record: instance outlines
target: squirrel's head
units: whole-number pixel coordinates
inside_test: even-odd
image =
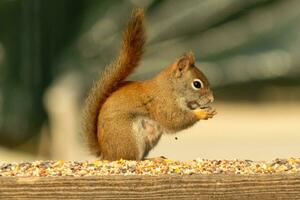
[[[214,100],[213,94],[210,88],[209,83],[206,77],[195,65],[195,60],[194,56],[192,52],[186,53],[174,63],[167,68],[167,73],[169,76],[169,81],[173,82],[169,85],[171,90],[178,99],[179,96],[178,102],[182,108],[192,110],[199,108],[204,108],[210,103]]]

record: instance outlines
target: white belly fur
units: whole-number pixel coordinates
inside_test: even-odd
[[[136,142],[139,152],[139,159],[142,159],[146,150],[146,144],[147,144],[152,148],[153,148],[160,138],[163,133],[164,133],[163,129],[159,123],[147,117],[139,117],[133,122],[132,129],[133,127],[133,132],[135,136]]]

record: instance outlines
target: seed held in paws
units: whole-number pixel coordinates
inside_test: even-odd
[[[213,109],[211,107],[207,106],[208,107],[202,107],[195,110],[193,110],[193,112],[199,120],[203,119],[206,120],[211,118],[218,113]]]

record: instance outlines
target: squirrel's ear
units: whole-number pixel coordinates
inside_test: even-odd
[[[178,60],[174,65],[175,78],[176,77],[181,77],[183,73],[184,73],[190,68],[194,66],[195,60],[194,56],[192,52],[187,52],[189,53],[186,53],[179,59]]]

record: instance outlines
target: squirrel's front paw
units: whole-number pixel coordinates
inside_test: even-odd
[[[195,110],[193,111],[196,116],[198,120],[206,120],[211,118],[218,113],[215,111],[216,110],[209,107],[208,108],[200,109]]]

